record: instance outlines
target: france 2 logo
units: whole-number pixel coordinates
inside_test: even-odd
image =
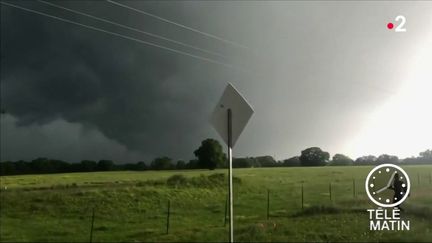
[[[406,17],[402,15],[398,15],[395,19],[395,22],[400,22],[397,26],[394,31],[397,32],[405,32],[407,31],[405,27],[406,21]],[[391,22],[390,21],[387,25],[387,27],[389,30],[393,29],[395,25]]]

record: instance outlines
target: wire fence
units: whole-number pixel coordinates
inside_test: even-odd
[[[134,225],[145,235],[155,234],[159,235],[170,234],[181,231],[188,227],[193,228],[227,228],[227,211],[228,205],[225,188],[213,189],[202,189],[202,196],[188,195],[184,190],[193,190],[189,188],[171,188],[168,193],[157,198],[149,192],[147,194],[133,195],[134,191],[130,192],[132,198],[123,200],[127,205],[112,206],[108,200],[121,200],[122,194],[114,193],[108,190],[101,192],[107,195],[109,199],[101,201],[91,201],[84,207],[76,206],[76,210],[68,209],[69,215],[59,215],[59,223],[45,234],[52,234],[63,228],[75,228],[74,224],[80,225],[77,230],[81,232],[88,232],[87,237],[82,237],[79,241],[97,242],[104,240],[103,236],[111,229],[128,230],[129,226]],[[338,180],[318,183],[313,181],[300,181],[287,183],[273,188],[263,186],[259,187],[237,184],[234,188],[234,222],[247,222],[251,223],[283,217],[290,217],[303,210],[316,206],[343,207],[364,206],[369,204],[363,180],[352,178],[353,179]],[[414,195],[418,192],[432,189],[432,173],[417,173],[411,176],[411,190]],[[153,198],[144,202],[142,198]],[[426,197],[431,194],[418,195]],[[33,212],[40,209],[32,208]],[[38,217],[33,223],[37,224]]]

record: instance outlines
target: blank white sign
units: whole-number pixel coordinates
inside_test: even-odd
[[[240,135],[246,126],[254,111],[250,104],[247,101],[235,88],[232,84],[229,83],[226,88],[221,98],[217,104],[212,114],[210,121],[216,130],[223,139],[227,145],[228,143],[228,109],[231,109],[232,123],[232,146],[233,148]]]

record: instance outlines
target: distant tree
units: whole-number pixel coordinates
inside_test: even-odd
[[[30,166],[30,163],[22,160],[18,160],[20,161],[15,162],[15,169],[17,173],[21,174],[25,174],[32,173],[32,170]]]
[[[283,160],[283,161],[282,165],[286,167],[296,166],[300,166],[301,165],[300,158],[299,156],[296,156],[292,157],[288,159]]]
[[[110,160],[100,160],[97,164],[97,171],[109,171],[113,170],[114,166],[114,162]]]
[[[222,147],[218,141],[213,139],[207,139],[203,141],[202,141],[201,145],[198,149],[194,151],[194,155],[198,158],[198,167],[201,168],[206,168],[212,170],[223,165],[225,161],[225,155],[224,155]]]
[[[151,163],[151,169],[158,170],[164,170],[173,169],[172,159],[168,157],[157,157],[159,158],[155,158]]]
[[[252,157],[247,158],[251,161],[251,167],[256,168],[262,167],[261,163],[260,163],[259,159]]]
[[[186,169],[186,162],[182,160],[179,160],[178,162],[177,160],[176,169],[180,170],[182,169]]]
[[[94,171],[96,170],[98,166],[97,162],[89,160],[82,160],[80,163],[80,171],[85,171],[87,172]]]
[[[248,168],[252,167],[253,163],[253,159],[249,158],[233,158],[233,168]]]
[[[0,162],[0,175],[13,175],[17,173],[18,173],[16,169],[15,163],[10,161]]]
[[[70,164],[64,161],[60,160],[53,159],[51,160],[50,160],[52,164],[53,168],[53,173],[57,173],[61,172],[62,173],[71,171],[70,170]]]
[[[260,163],[259,159],[252,157],[247,157],[245,158],[248,165],[248,167],[254,168],[261,167],[261,163]]]
[[[346,165],[352,165],[354,161],[352,159],[345,155],[341,154],[335,154],[332,159],[332,161],[328,164],[331,165],[337,166]]]
[[[428,150],[430,149],[427,150],[422,152],[420,152],[418,157],[414,157],[414,156],[407,158],[406,158],[399,162],[402,164],[432,164],[432,150]]]
[[[115,165],[116,169],[117,170],[121,170],[136,171],[137,169],[137,164],[135,163],[128,163],[120,165]]]
[[[377,164],[383,164],[390,163],[395,164],[399,162],[399,160],[397,156],[389,155],[385,154],[381,154],[383,155],[380,155],[376,161]]]
[[[372,155],[366,155],[368,156],[363,156],[356,159],[354,163],[354,165],[373,165],[377,163],[376,160],[377,162],[377,157]]]
[[[50,171],[51,169],[49,164],[49,160],[46,158],[41,157],[36,159],[35,159],[30,162],[30,168],[32,173],[46,173]]]
[[[196,159],[191,159],[193,160],[188,160],[190,161],[186,164],[186,168],[189,169],[197,169],[198,167],[198,160]]]
[[[429,160],[432,162],[432,150],[428,150],[430,149],[427,150],[419,153],[419,157],[422,159]]]
[[[402,164],[415,164],[419,162],[417,157],[411,156],[413,157],[410,157],[406,158],[399,162]]]
[[[260,167],[274,167],[278,165],[277,161],[271,156],[267,155],[268,156],[261,156],[255,157],[256,161],[262,166]]]
[[[141,171],[147,170],[148,168],[148,167],[145,162],[141,161],[139,161],[136,166],[136,170]]]
[[[306,149],[301,152],[300,161],[302,166],[325,166],[328,161],[330,157],[329,153],[321,150],[319,147],[312,147],[307,149]]]

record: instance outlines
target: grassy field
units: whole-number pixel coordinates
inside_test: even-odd
[[[77,242],[89,242],[93,208],[95,213],[93,236],[93,242],[104,242],[179,241],[183,242],[198,241],[227,241],[228,233],[224,221],[226,198],[226,178],[219,174],[226,174],[225,170],[206,171],[202,170],[187,171],[106,172],[39,175],[9,176],[1,177],[1,191],[0,238],[2,242],[33,241]],[[369,231],[369,220],[366,208],[376,208],[367,198],[364,188],[364,180],[371,167],[280,168],[235,169],[234,206],[234,241],[304,241],[325,242],[329,241],[376,242],[383,241],[432,242],[432,184],[431,180],[432,166],[404,166],[412,181],[411,195],[404,205],[403,218],[411,220],[411,230],[390,232],[376,231]],[[171,206],[169,233],[166,232],[167,210],[168,199]],[[301,196],[302,181],[304,190],[304,209],[302,209]],[[267,197],[269,193],[270,202],[269,219],[267,219]],[[329,194],[329,182],[332,188],[332,199]],[[352,190],[355,182],[355,194]]]

